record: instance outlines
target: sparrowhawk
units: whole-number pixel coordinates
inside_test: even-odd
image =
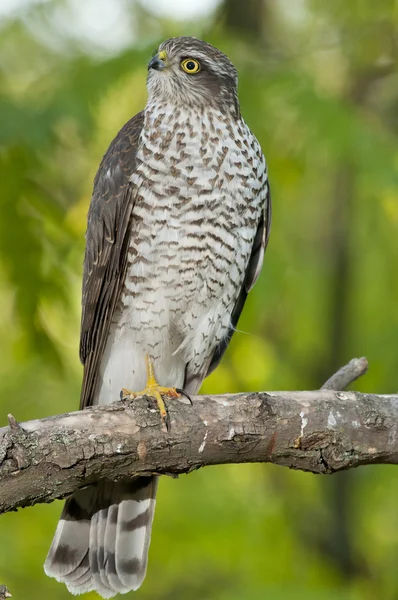
[[[122,389],[141,390],[157,399],[163,420],[168,419],[161,394],[177,394],[176,388],[196,395],[205,377],[217,366],[229,342],[246,299],[260,272],[270,229],[271,207],[266,163],[260,145],[241,116],[237,93],[237,72],[227,56],[209,44],[191,37],[176,37],[163,42],[148,67],[148,99],[145,109],[127,122],[110,145],[96,174],[88,219],[83,280],[80,354],[84,367],[81,407],[107,404],[117,399]],[[139,588],[145,576],[158,477],[137,477],[125,482],[101,482],[77,491],[66,502],[45,565],[46,573],[64,583],[74,595],[93,590],[105,598]]]

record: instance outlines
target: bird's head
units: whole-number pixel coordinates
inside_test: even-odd
[[[175,37],[163,42],[159,47],[157,52],[148,64],[148,84],[149,100],[171,102],[179,106],[196,107],[202,107],[213,106],[239,113],[237,95],[237,71],[227,56],[210,44],[192,37]]]

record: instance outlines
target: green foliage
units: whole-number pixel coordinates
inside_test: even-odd
[[[221,367],[203,384],[206,392],[235,392],[240,390],[317,388],[336,366],[354,356],[367,355],[371,366],[359,389],[389,393],[397,390],[398,277],[397,76],[393,41],[397,34],[396,2],[389,0],[355,2],[308,0],[294,16],[289,12],[290,3],[252,2],[257,10],[266,9],[253,38],[235,28],[240,18],[230,20],[226,2],[213,17],[194,23],[163,22],[131,3],[139,37],[136,44],[111,56],[97,57],[60,34],[58,47],[47,42],[54,39],[50,12],[66,1],[52,3],[24,10],[19,20],[3,22],[0,32],[0,187],[0,404],[2,417],[11,412],[21,421],[77,408],[82,367],[78,363],[81,269],[86,214],[95,170],[108,143],[126,120],[144,106],[146,63],[158,38],[187,33],[204,37],[226,51],[239,68],[241,109],[267,155],[273,196],[273,228],[262,275],[248,301],[237,331]],[[136,597],[164,599],[281,600],[393,600],[398,597],[398,522],[397,513],[398,479],[395,467],[371,467],[328,479],[260,464],[209,468],[178,480],[161,480],[147,579]],[[59,502],[3,516],[0,521],[0,582],[6,584],[16,598],[69,598],[66,588],[45,577],[42,566],[61,507]],[[245,3],[232,3],[229,9],[241,10]]]

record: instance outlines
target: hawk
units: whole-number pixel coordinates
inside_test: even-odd
[[[148,99],[145,109],[129,120],[112,142],[97,171],[88,218],[83,280],[80,356],[84,366],[81,407],[107,404],[118,398],[122,388],[125,395],[150,394],[157,399],[162,419],[168,423],[162,394],[178,395],[179,388],[194,396],[205,378],[218,365],[233,333],[248,293],[259,275],[270,229],[271,209],[266,163],[259,143],[242,118],[237,95],[237,71],[226,55],[211,45],[192,37],[176,37],[163,42],[148,65]],[[104,598],[138,589],[144,579],[155,504],[158,476],[136,478],[116,483],[102,481],[75,492],[65,504],[45,565],[45,572],[65,584],[71,593],[78,594],[94,590]]]

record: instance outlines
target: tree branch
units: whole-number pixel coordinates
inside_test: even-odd
[[[204,466],[228,463],[267,462],[315,473],[329,473],[362,465],[378,463],[398,463],[398,395],[379,395],[323,389],[319,391],[245,393],[236,395],[198,396],[193,398],[193,406],[182,401],[169,399],[168,403],[171,425],[170,432],[162,432],[159,414],[151,398],[140,398],[132,402],[118,401],[106,407],[93,407],[80,411],[19,424],[9,415],[9,427],[0,429],[0,513],[66,496],[78,488],[101,479],[116,480],[134,475],[163,474],[176,476]],[[327,382],[324,387],[345,386],[367,370],[367,359],[354,359]]]
[[[321,389],[338,390],[343,390],[349,385],[367,372],[368,368],[368,360],[364,357],[352,359],[348,364],[342,367],[324,383]]]

